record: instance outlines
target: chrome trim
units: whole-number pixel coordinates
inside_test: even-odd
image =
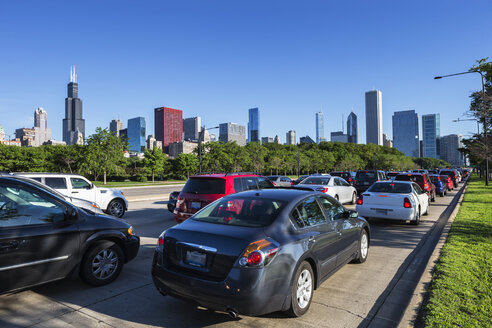
[[[30,262],[19,264],[9,266],[1,267],[0,266],[0,271],[4,271],[14,269],[26,267],[28,266],[41,264],[58,261],[68,259],[70,255],[67,255],[59,257],[49,259],[41,260]]]
[[[184,242],[177,242],[177,245],[180,246],[185,246],[199,249],[207,252],[216,253],[217,251],[217,249],[212,247],[201,245],[196,244],[192,243]]]

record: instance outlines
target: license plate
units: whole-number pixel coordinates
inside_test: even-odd
[[[376,209],[376,213],[379,214],[383,214],[387,215],[388,210],[386,209]]]
[[[204,267],[206,264],[206,255],[207,254],[196,251],[187,251],[186,254],[186,263],[190,265],[200,267]]]
[[[201,203],[199,202],[192,202],[190,207],[193,209],[200,209],[201,207]]]
[[[369,185],[369,182],[363,182],[363,185]]]

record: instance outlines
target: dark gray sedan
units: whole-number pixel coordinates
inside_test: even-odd
[[[347,210],[333,198],[322,193],[303,190],[273,189],[250,191],[229,195],[210,204],[184,222],[163,232],[159,238],[153,259],[152,270],[153,281],[160,293],[186,299],[207,308],[228,312],[234,318],[240,314],[257,315],[284,310],[293,316],[300,316],[307,312],[311,303],[314,290],[326,279],[349,261],[362,263],[367,259],[370,237],[369,224],[355,212]]]

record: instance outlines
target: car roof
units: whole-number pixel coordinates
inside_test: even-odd
[[[271,189],[264,189],[245,191],[238,193],[231,194],[224,197],[224,198],[249,197],[258,197],[259,199],[264,198],[270,199],[274,199],[286,201],[291,201],[299,198],[303,198],[310,195],[323,195],[322,193],[315,191],[302,189],[292,188],[273,188]]]
[[[244,177],[255,176],[253,177],[263,176],[260,174],[254,173],[238,172],[236,173],[211,173],[197,174],[190,177],[191,178],[217,178],[236,177]]]
[[[376,184],[380,184],[384,183],[391,184],[399,183],[410,184],[414,183],[413,181],[397,180],[395,181],[378,181],[374,183]]]
[[[60,176],[64,175],[73,176],[81,176],[80,174],[70,173],[61,173],[43,172],[15,172],[12,174],[19,175],[34,175],[53,176]]]

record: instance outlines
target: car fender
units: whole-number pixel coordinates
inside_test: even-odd
[[[81,255],[83,256],[87,250],[93,245],[99,241],[105,240],[112,241],[118,244],[124,252],[123,242],[126,237],[124,233],[120,231],[116,230],[106,230],[104,231],[100,231],[93,234],[88,238],[84,241],[81,247]]]

